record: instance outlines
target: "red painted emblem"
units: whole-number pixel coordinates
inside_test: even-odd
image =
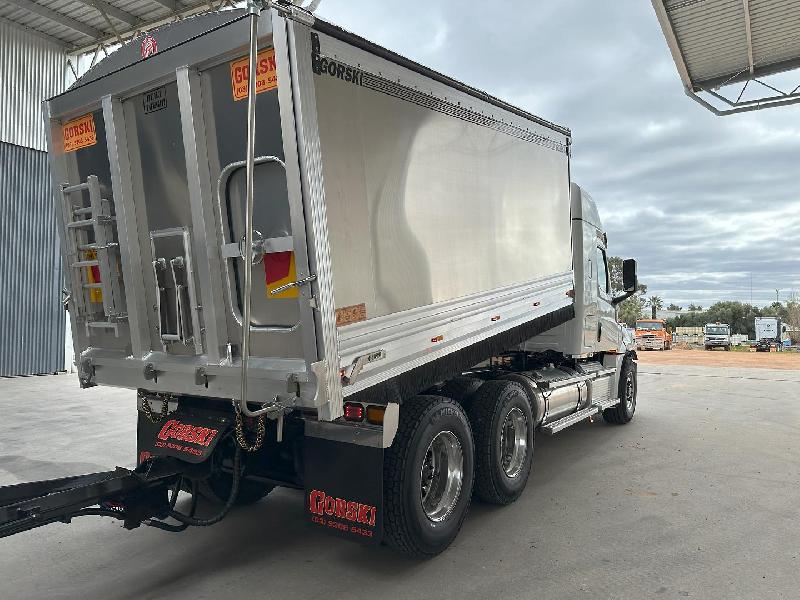
[[[143,39],[141,43],[140,49],[140,53],[142,58],[147,58],[157,53],[158,49],[157,43],[156,39],[152,36],[148,34]]]
[[[205,427],[194,426],[190,424],[184,424],[177,420],[172,419],[166,422],[158,434],[157,439],[165,442],[171,439],[203,446],[208,447],[217,435],[219,430]]]
[[[327,495],[324,491],[314,489],[309,493],[309,511],[315,515],[324,515],[333,516],[353,522],[370,526],[374,526],[376,522],[377,507]]]

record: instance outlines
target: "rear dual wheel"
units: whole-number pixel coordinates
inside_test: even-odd
[[[449,388],[449,392],[468,391],[457,394],[461,403],[468,398],[467,413],[455,399],[438,396],[417,396],[403,402],[400,414],[400,421],[394,443],[384,454],[384,541],[404,553],[419,557],[431,557],[445,550],[458,534],[468,510],[473,490],[477,498],[493,504],[508,504],[517,499],[525,488],[531,468],[533,455],[534,423],[527,394],[518,382],[491,379],[477,386],[467,380]]]
[[[400,420],[395,440],[384,456],[384,541],[401,552],[418,557],[431,557],[446,549],[459,532],[470,505],[474,476],[474,450],[472,433],[468,419],[461,406],[455,400],[438,396],[416,396],[404,401],[400,413]]]
[[[534,445],[534,425],[529,399],[523,387],[515,381],[501,380],[491,380],[483,383],[472,398],[468,410],[476,446],[476,471],[475,496],[485,502],[502,505],[508,504],[516,500],[524,490],[531,470]]]

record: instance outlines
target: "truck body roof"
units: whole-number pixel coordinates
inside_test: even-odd
[[[171,49],[239,20],[247,17],[247,11],[243,8],[205,13],[159,27],[134,38],[106,57],[80,77],[63,95],[82,86],[147,59],[141,57],[140,44],[146,36],[153,36],[157,39],[158,53]],[[566,127],[549,121],[476,88],[436,71],[331,23],[315,17],[312,29],[334,37],[432,79],[564,135],[571,138],[571,131]]]

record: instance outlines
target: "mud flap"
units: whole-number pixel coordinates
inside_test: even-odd
[[[305,502],[306,512],[312,524],[351,539],[367,543],[380,543],[382,534],[383,449],[307,436],[304,440]]]
[[[138,446],[138,465],[154,456],[169,456],[194,464],[202,463],[211,456],[217,444],[225,435],[232,425],[230,417],[213,413],[201,413],[193,411],[183,411],[178,409],[162,421],[153,424],[140,410],[138,414],[137,436]]]

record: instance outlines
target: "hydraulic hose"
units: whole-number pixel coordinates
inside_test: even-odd
[[[170,509],[169,516],[182,523],[188,526],[195,526],[204,527],[214,525],[223,519],[228,513],[233,506],[238,495],[241,473],[241,449],[237,446],[235,450],[233,461],[233,470],[230,494],[225,504],[222,508],[219,513],[208,519],[199,519],[192,516],[181,513]],[[193,497],[196,498],[198,490],[194,489]],[[196,501],[197,500],[193,500],[193,506]]]

